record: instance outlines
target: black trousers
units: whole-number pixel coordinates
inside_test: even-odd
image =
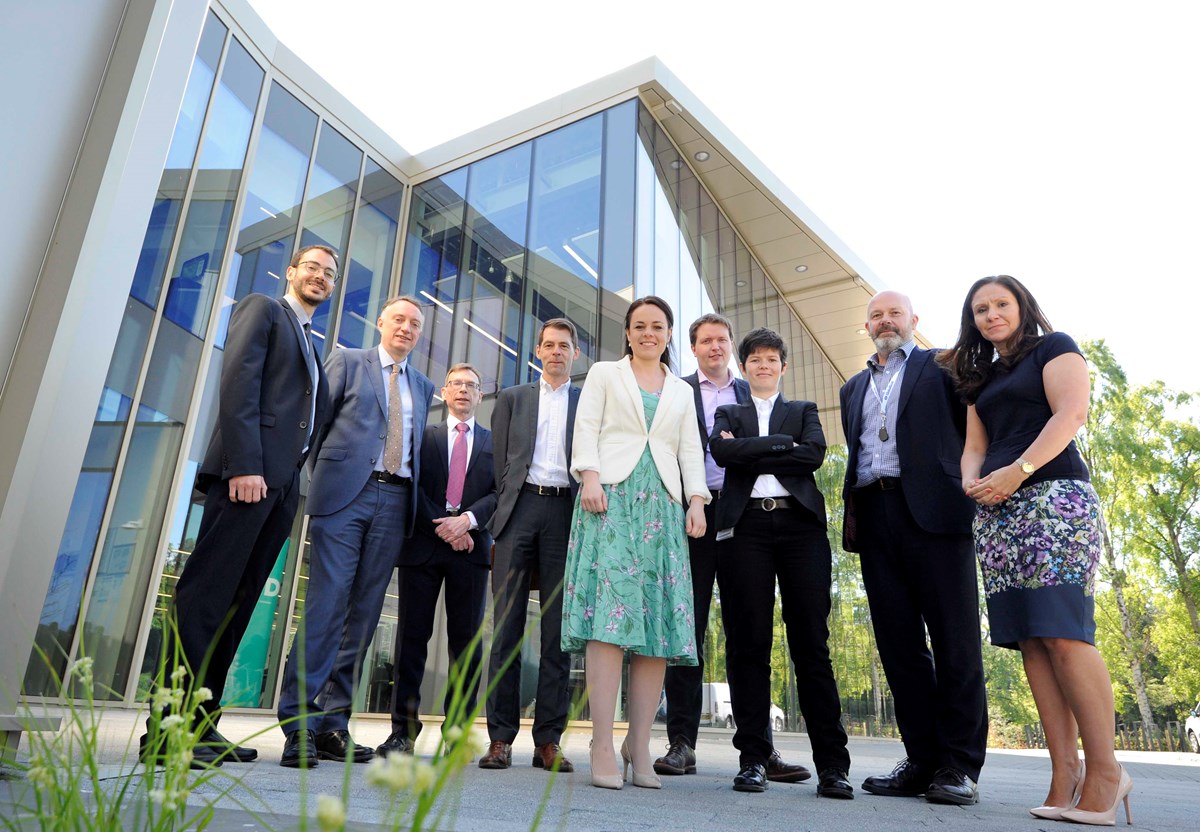
[[[200,708],[209,713],[216,711],[221,703],[227,675],[259,596],[290,533],[299,501],[298,470],[287,488],[269,489],[265,498],[257,503],[230,502],[228,481],[216,481],[209,486],[196,544],[175,587],[174,612],[183,659],[188,663],[194,686],[208,686],[214,698]]]
[[[908,758],[929,770],[951,765],[977,781],[984,759],[987,735],[987,707],[982,663],[976,563],[971,535],[932,535],[919,527],[910,512],[901,487],[887,491],[866,487],[855,492],[862,573],[881,661],[894,698],[896,716]]]
[[[807,726],[817,770],[836,768],[849,771],[850,763],[839,698],[828,649],[832,558],[825,526],[806,510],[798,507],[768,511],[747,507],[735,528],[734,538],[720,545],[717,578],[721,592],[722,616],[726,634],[727,672],[736,727],[733,743],[740,752],[740,764],[765,763],[773,750],[770,730],[771,678],[771,652],[773,639],[775,585],[778,578],[783,620],[796,673],[799,705]]]
[[[474,713],[480,685],[483,651],[481,639],[476,638],[482,625],[486,601],[488,567],[484,564],[466,562],[466,555],[439,541],[428,561],[421,565],[400,567],[399,621],[395,633],[393,688],[391,705],[393,730],[415,738],[421,730],[419,712],[429,641],[433,634],[437,600],[444,585],[448,650],[451,669],[444,698],[445,727],[460,724]],[[460,696],[458,719],[452,723],[450,717],[456,696]],[[462,680],[461,693],[457,693],[452,678],[460,673]]]
[[[665,690],[667,702],[667,733],[670,740],[682,737],[693,749],[696,745],[702,706],[702,687],[705,663],[704,648],[717,566],[719,545],[716,541],[715,498],[705,509],[707,528],[705,536],[699,539],[688,539],[690,567],[694,594],[695,634],[698,666],[671,665],[667,668],[665,676]]]
[[[514,512],[496,542],[491,584],[494,604],[494,627],[489,659],[489,684],[496,680],[487,702],[487,718],[490,741],[513,742],[520,729],[520,645],[525,634],[531,572],[536,567],[539,573],[540,621],[540,659],[533,731],[534,744],[558,743],[566,726],[569,703],[568,692],[570,657],[561,647],[562,609],[562,588],[573,504],[569,497],[544,496],[525,491],[519,494]]]

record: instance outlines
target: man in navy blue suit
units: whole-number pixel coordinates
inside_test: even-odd
[[[717,407],[728,404],[742,404],[750,401],[750,388],[745,380],[735,377],[730,366],[733,349],[732,323],[718,313],[706,313],[688,327],[691,350],[697,361],[698,371],[683,378],[694,390],[698,430],[705,453],[706,483],[714,499],[705,507],[708,532],[700,539],[688,538],[689,558],[693,584],[698,666],[669,666],[665,676],[668,752],[654,761],[654,772],[663,775],[696,774],[696,747],[702,707],[702,687],[704,675],[704,648],[716,573],[718,552],[716,512],[724,486],[725,471],[713,459],[709,445]],[[767,765],[768,779],[779,782],[800,782],[812,776],[803,766],[785,763],[773,749]]]
[[[327,362],[332,418],[318,444],[307,504],[311,542],[305,613],[288,658],[277,714],[286,738],[280,766],[310,768],[320,759],[366,761],[374,757],[371,748],[355,744],[347,731],[355,687],[367,647],[376,628],[393,568],[414,527],[421,457],[419,446],[433,392],[433,384],[406,360],[421,334],[425,316],[415,298],[404,296],[387,300],[379,316],[380,346],[368,349],[334,349]]]
[[[433,632],[437,602],[444,586],[450,669],[445,693],[443,729],[467,724],[474,716],[482,667],[483,648],[478,636],[483,620],[490,560],[491,538],[485,527],[497,507],[491,432],[475,422],[474,414],[483,397],[481,376],[470,364],[460,363],[449,368],[441,395],[450,413],[446,421],[425,428],[421,452],[422,465],[416,531],[400,558],[400,604],[395,639],[392,703],[392,734],[376,750],[382,757],[394,752],[410,752],[421,729],[419,710],[428,644]]]
[[[206,720],[194,750],[193,767],[230,760],[248,763],[258,756],[254,749],[235,746],[218,733],[216,724],[227,674],[258,598],[290,532],[299,501],[299,472],[319,436],[328,412],[328,386],[309,333],[312,314],[331,295],[338,276],[336,251],[320,244],[296,251],[286,272],[288,291],[282,299],[252,293],[235,305],[224,346],[217,419],[207,452],[196,477],[195,488],[207,495],[197,539],[174,591],[174,614],[181,656],[168,653],[166,659],[185,661],[193,676],[193,686],[210,688],[214,698],[197,713],[198,720]],[[140,745],[144,760],[159,755],[161,734],[155,732],[152,718]]]
[[[974,504],[961,489],[960,460],[964,443],[966,411],[953,390],[950,378],[935,362],[935,352],[918,348],[913,337],[918,319],[907,296],[885,290],[868,303],[866,328],[877,350],[863,371],[849,380],[840,390],[841,413],[848,450],[844,498],[843,549],[858,553],[881,661],[893,694],[896,715],[907,755],[890,774],[867,777],[862,786],[869,793],[892,796],[924,796],[929,802],[968,805],[978,802],[977,781],[986,749],[987,715],[981,652],[976,564],[971,533]]]

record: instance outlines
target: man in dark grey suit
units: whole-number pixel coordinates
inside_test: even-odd
[[[374,755],[371,749],[354,743],[347,731],[354,689],[365,653],[379,619],[392,570],[414,526],[417,498],[414,482],[420,475],[420,442],[433,392],[432,382],[406,362],[420,335],[425,316],[415,299],[406,296],[387,300],[379,316],[380,346],[369,349],[334,349],[327,362],[333,418],[318,445],[307,504],[312,542],[304,618],[294,640],[286,667],[278,714],[286,739],[280,766],[310,768],[320,759],[367,761]]]
[[[491,538],[486,529],[497,505],[491,432],[475,422],[474,413],[482,399],[482,378],[472,365],[464,363],[450,367],[441,394],[450,412],[447,420],[425,428],[416,533],[401,555],[399,617],[395,634],[391,735],[375,751],[383,757],[395,752],[410,753],[422,726],[419,717],[422,684],[438,600],[444,587],[448,652],[451,666],[445,690],[443,731],[474,719],[482,667],[482,644],[478,636],[483,621],[490,561]]]
[[[185,661],[193,676],[193,686],[210,688],[214,699],[200,707],[199,719],[208,718],[194,750],[194,765],[219,764],[224,760],[251,761],[258,756],[256,750],[233,746],[215,729],[226,677],[258,598],[290,532],[299,501],[299,471],[314,446],[328,413],[328,385],[310,337],[309,326],[314,310],[332,294],[337,277],[337,254],[332,248],[318,245],[297,250],[286,272],[288,291],[281,300],[253,293],[239,301],[233,311],[224,347],[217,420],[208,450],[196,478],[196,489],[207,495],[196,543],[175,588],[174,613],[182,656],[169,652],[166,661]],[[153,716],[148,722],[149,733],[142,737],[142,757],[148,760],[159,756],[162,738]]]
[[[984,760],[988,725],[980,636],[976,567],[971,530],[975,507],[962,491],[960,462],[964,441],[966,413],[947,374],[936,364],[934,351],[917,348],[913,335],[918,319],[907,296],[891,291],[878,293],[868,304],[866,328],[876,348],[865,369],[840,388],[841,412],[848,450],[844,497],[843,549],[858,553],[881,661],[894,697],[896,715],[907,755],[890,774],[867,777],[862,787],[870,793],[891,796],[924,796],[929,802],[968,805],[978,802],[977,780]]]
[[[580,388],[570,383],[572,362],[579,356],[576,329],[568,319],[556,318],[543,323],[535,352],[542,365],[541,381],[502,390],[497,397],[492,422],[498,503],[489,528],[496,542],[493,569],[494,628],[489,663],[492,691],[486,704],[490,746],[478,765],[488,770],[511,767],[511,747],[520,726],[520,649],[525,628],[531,575],[538,574],[540,606],[540,664],[533,732],[535,746],[533,766],[565,772],[573,771],[573,764],[563,756],[558,745],[567,722],[570,657],[561,648],[562,590],[575,484],[569,473],[574,423]]]

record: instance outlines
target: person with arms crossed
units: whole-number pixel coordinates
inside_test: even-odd
[[[421,472],[416,532],[401,553],[399,615],[395,635],[391,735],[376,750],[377,754],[411,753],[421,727],[419,709],[429,641],[433,633],[438,598],[445,587],[445,611],[450,668],[444,700],[443,732],[453,726],[466,727],[474,715],[482,667],[482,643],[476,638],[483,622],[492,540],[485,527],[495,510],[496,498],[491,431],[476,423],[474,414],[482,399],[482,378],[471,364],[461,363],[450,367],[440,394],[450,413],[446,421],[426,427],[421,448]]]
[[[733,349],[732,325],[727,318],[716,313],[706,313],[688,327],[691,350],[698,363],[698,371],[682,378],[693,388],[700,440],[705,453],[706,482],[713,500],[705,506],[706,532],[702,538],[688,538],[689,559],[693,586],[696,633],[697,665],[673,664],[667,667],[665,678],[668,752],[654,761],[654,771],[661,775],[696,774],[696,747],[701,714],[705,642],[717,566],[717,550],[715,512],[720,500],[724,482],[724,470],[713,460],[709,446],[716,410],[719,405],[747,403],[750,398],[749,385],[742,379],[735,377],[730,366]],[[776,782],[800,782],[812,776],[805,766],[786,763],[773,748],[766,764],[767,779]]]
[[[299,473],[329,415],[329,387],[309,332],[313,311],[332,294],[337,278],[337,253],[321,245],[302,248],[294,254],[286,273],[287,293],[281,300],[251,293],[234,306],[224,346],[217,419],[209,447],[196,477],[196,489],[207,495],[197,539],[175,588],[173,614],[182,656],[167,650],[166,659],[185,662],[193,676],[193,686],[210,688],[213,698],[201,706],[196,717],[204,721],[192,759],[195,765],[256,759],[256,750],[234,746],[216,730],[226,677],[257,601],[290,532],[299,501]],[[151,718],[141,743],[144,760],[160,755],[162,737]]]
[[[796,675],[800,709],[806,723],[818,775],[817,796],[852,800],[854,792],[847,778],[850,762],[837,689],[828,648],[832,555],[827,538],[824,500],[815,483],[814,472],[824,461],[826,443],[814,402],[785,400],[779,389],[787,363],[787,347],[778,333],[761,327],[748,333],[737,348],[741,367],[753,394],[749,403],[722,406],[717,410],[711,443],[713,456],[725,469],[725,491],[716,514],[720,538],[733,540],[720,547],[717,571],[727,643],[727,669],[736,728],[733,742],[740,752],[740,770],[734,781],[734,790],[756,792],[766,790],[766,763],[773,752],[770,730],[770,688],[776,578],[778,582],[784,625]]]
[[[858,553],[881,662],[893,694],[896,716],[907,756],[888,774],[868,777],[861,786],[870,793],[889,796],[924,796],[929,802],[968,805],[978,802],[977,780],[984,761],[988,727],[981,644],[975,559],[971,535],[973,503],[963,494],[958,476],[967,416],[948,375],[936,364],[934,351],[917,348],[913,334],[918,320],[906,295],[887,290],[874,296],[868,304],[866,328],[877,350],[863,371],[849,380],[840,390],[841,415],[848,448],[844,498],[843,549]]]
[[[490,745],[478,765],[485,769],[505,769],[511,766],[511,746],[520,728],[520,655],[532,574],[539,574],[540,626],[540,658],[533,730],[535,749],[532,766],[571,773],[574,765],[562,755],[559,743],[567,722],[570,656],[561,649],[562,586],[575,484],[568,472],[580,388],[570,383],[572,364],[579,355],[575,325],[563,317],[546,320],[539,332],[535,353],[542,366],[541,380],[500,391],[491,418],[498,505],[488,528],[495,541],[492,586],[494,609],[493,637],[489,656],[490,692],[486,708]]]
[[[306,506],[310,519],[309,577],[303,617],[289,653],[277,714],[286,738],[280,766],[306,768],[318,765],[318,759],[368,761],[374,756],[370,748],[354,743],[348,731],[354,687],[361,673],[363,657],[378,624],[391,573],[414,528],[417,499],[414,483],[420,476],[419,446],[433,392],[433,384],[406,360],[421,334],[425,316],[416,300],[405,295],[386,301],[376,322],[382,338],[378,347],[366,349],[334,349],[327,362],[331,393],[331,420],[318,446]]]

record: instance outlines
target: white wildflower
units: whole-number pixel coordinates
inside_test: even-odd
[[[162,718],[161,723],[161,730],[165,732],[185,724],[185,719],[182,715],[176,714],[171,714]]]
[[[365,775],[366,783],[386,788],[394,794],[409,787],[413,783],[414,771],[414,760],[411,755],[403,754],[392,754],[385,758],[376,757],[371,763]]]
[[[340,799],[335,796],[322,794],[318,797],[316,817],[321,829],[325,832],[337,832],[344,829],[347,817],[346,808]]]
[[[72,668],[71,674],[78,678],[84,685],[90,685],[93,677],[93,671],[94,659],[91,657],[82,657],[77,659]]]
[[[171,704],[172,691],[161,687],[154,690],[151,696],[151,707],[154,712],[159,713]]]
[[[447,746],[454,746],[462,739],[463,731],[461,727],[457,726],[451,726],[443,731],[443,740]]]
[[[213,694],[210,688],[202,686],[197,689],[194,695],[196,703],[199,704],[213,700]]]
[[[172,670],[171,677],[172,682],[178,684],[187,676],[187,668],[181,665]]]
[[[149,794],[150,800],[156,805],[163,805],[166,800],[166,791],[163,789],[152,789]]]
[[[412,780],[412,788],[414,792],[419,793],[425,792],[433,785],[435,778],[435,771],[432,765],[425,761],[416,761],[414,768]]]

